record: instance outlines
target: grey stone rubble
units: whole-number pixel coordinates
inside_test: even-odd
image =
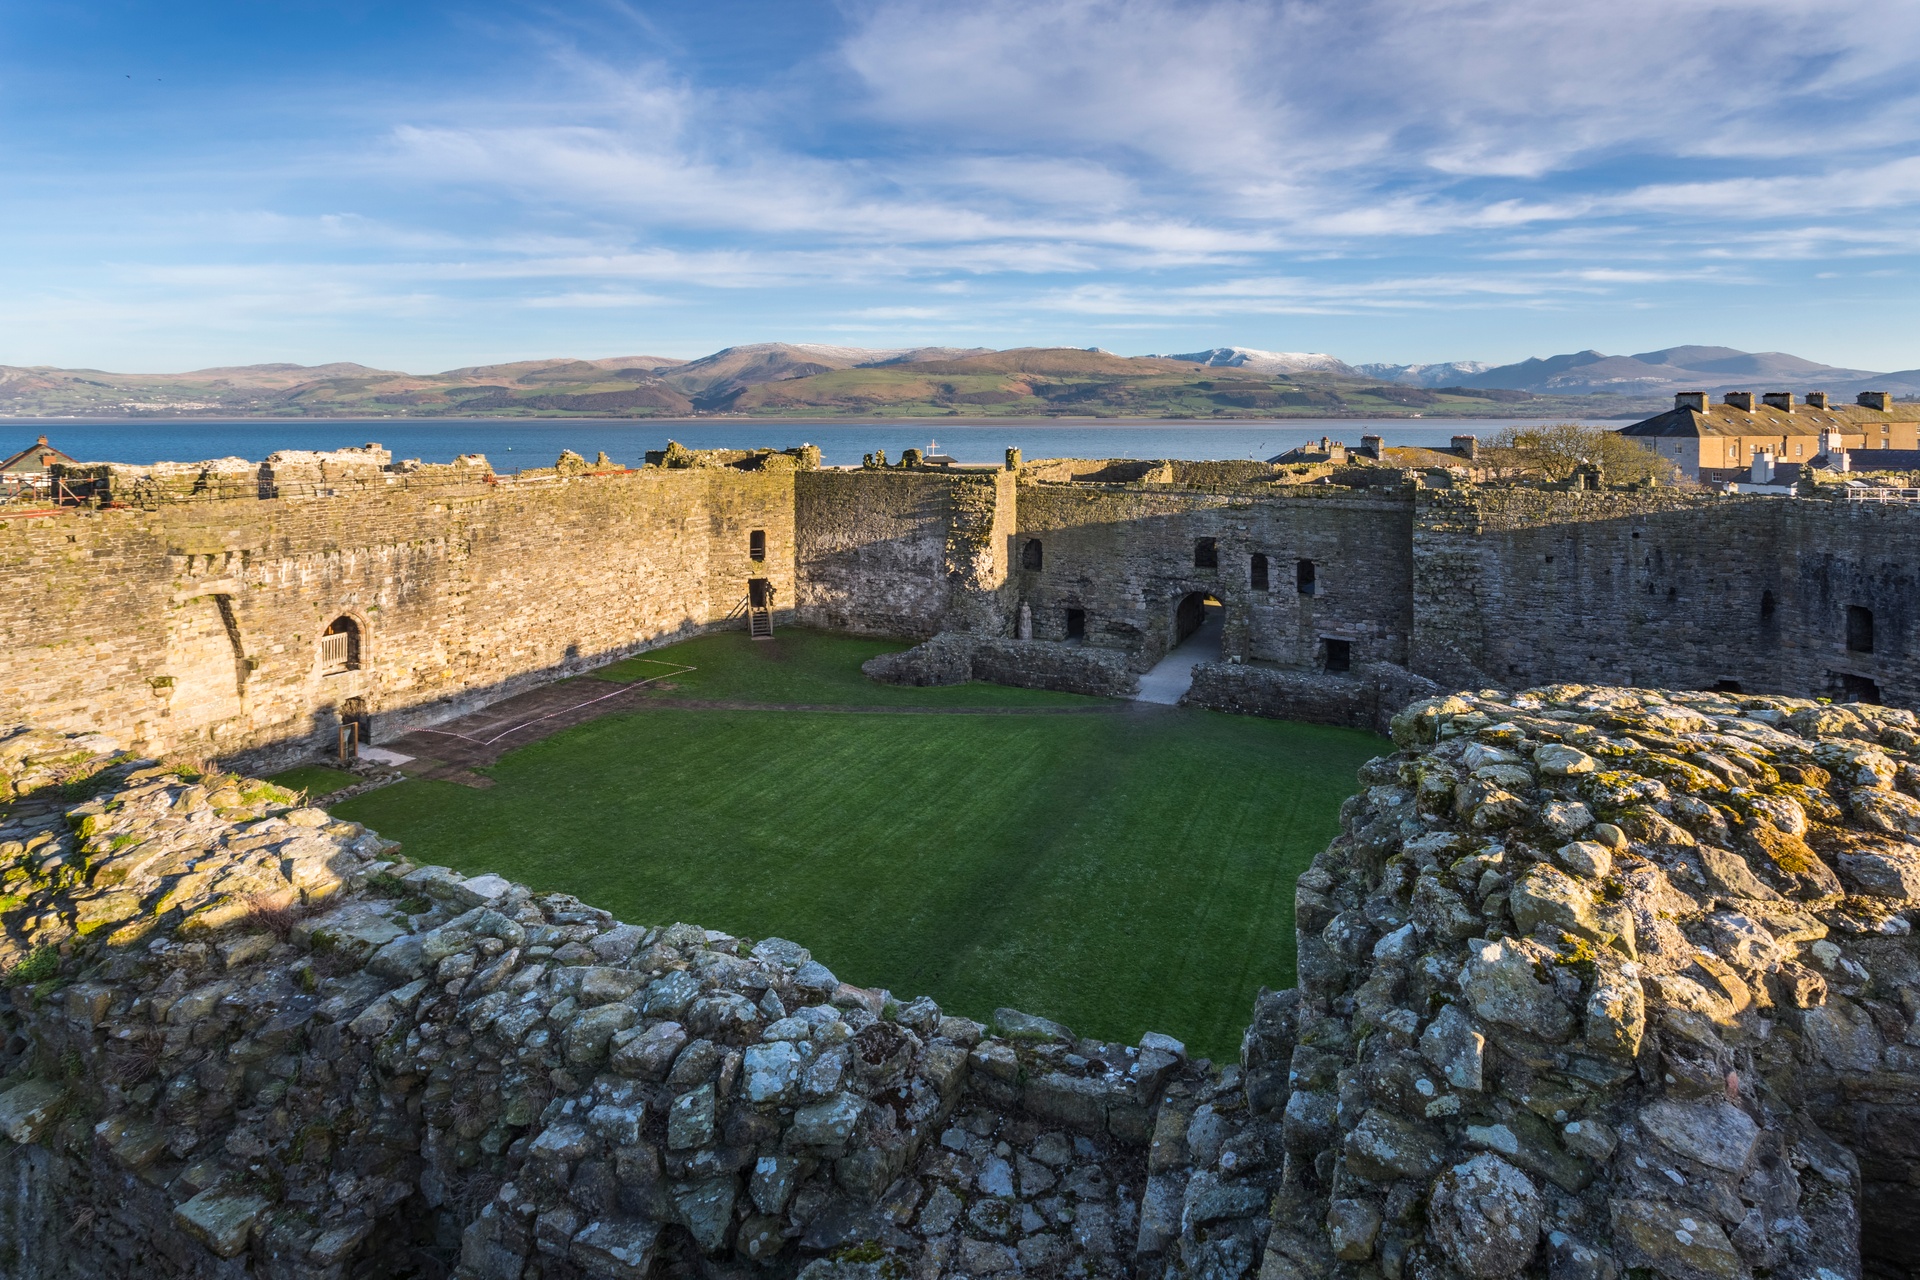
[[[804,1275],[809,1280],[1003,1275],[1385,1280],[1844,1278],[1904,1274],[1920,1172],[1920,957],[1909,919],[1920,899],[1920,722],[1908,712],[1770,698],[1560,686],[1425,699],[1393,717],[1396,752],[1367,764],[1336,838],[1297,885],[1299,988],[1260,995],[1238,1064],[1194,1063],[1166,1036],[1105,1045],[1013,1009],[984,1025],[842,982],[798,943],[621,922],[570,897],[402,862],[377,835],[229,782],[217,807],[203,784],[76,740],[0,757],[17,799],[0,828],[15,955],[0,1072],[2,1277],[152,1274],[315,1277],[444,1273],[469,1278]],[[97,797],[69,807],[44,793],[97,765]],[[83,762],[25,784],[27,758],[57,750]]]

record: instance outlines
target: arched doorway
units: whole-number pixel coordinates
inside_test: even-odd
[[[1175,607],[1173,645],[1177,647],[1204,630],[1210,630],[1217,644],[1223,615],[1223,606],[1217,598],[1205,592],[1191,592],[1181,598]]]

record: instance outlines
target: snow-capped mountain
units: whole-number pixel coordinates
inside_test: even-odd
[[[1210,367],[1243,368],[1251,372],[1284,373],[1307,371],[1352,375],[1356,370],[1334,356],[1323,353],[1274,352],[1235,346],[1214,348],[1206,351],[1166,355],[1153,358],[1171,359]]]
[[[1357,372],[1386,382],[1425,387],[1436,387],[1461,384],[1463,379],[1473,377],[1494,367],[1490,362],[1467,360],[1439,363],[1415,364],[1394,364],[1370,363],[1356,366]]]

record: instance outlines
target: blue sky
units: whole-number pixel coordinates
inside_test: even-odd
[[[695,355],[734,343],[780,339],[856,345],[1096,345],[1131,354],[1234,344],[1370,361],[1509,360],[1589,347],[1627,352],[1693,342],[1772,350],[1881,371],[1920,367],[1920,5],[1910,0],[1398,0],[1089,0],[515,4],[27,2],[0,15],[0,362],[159,371],[248,362],[345,360],[420,371],[530,356]]]

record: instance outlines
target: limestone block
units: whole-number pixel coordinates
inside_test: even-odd
[[[797,1089],[803,1065],[802,1056],[790,1040],[750,1046],[744,1053],[745,1082],[748,1101],[756,1103],[776,1103],[789,1101]]]
[[[173,1215],[189,1232],[203,1241],[214,1253],[223,1258],[233,1258],[245,1249],[255,1227],[270,1206],[270,1202],[262,1196],[227,1192],[210,1188],[199,1193],[176,1208]]]
[[[1429,1207],[1429,1234],[1449,1262],[1474,1280],[1496,1280],[1519,1273],[1532,1259],[1541,1231],[1542,1203],[1538,1190],[1527,1176],[1498,1156],[1483,1154],[1450,1168],[1435,1183]]]
[[[1485,1037],[1456,1005],[1448,1004],[1421,1035],[1419,1046],[1422,1056],[1444,1075],[1448,1083],[1455,1088],[1478,1091],[1483,1087],[1482,1078]]]
[[[668,1110],[667,1141],[670,1150],[685,1150],[705,1146],[715,1139],[715,1087],[711,1084],[703,1084],[674,1099]]]
[[[36,1142],[45,1130],[59,1115],[67,1093],[63,1087],[44,1081],[31,1080],[0,1093],[0,1132],[14,1143],[23,1145]]]
[[[651,1269],[660,1228],[658,1224],[643,1219],[594,1220],[572,1238],[569,1257],[595,1280],[644,1280]]]
[[[1551,1043],[1562,1043],[1571,1035],[1574,1017],[1550,984],[1536,974],[1537,958],[1511,939],[1469,944],[1467,962],[1460,976],[1462,994],[1481,1019],[1507,1026]]]
[[[1866,852],[1842,853],[1838,860],[1841,879],[1857,895],[1903,900],[1920,899],[1920,850],[1909,848],[1888,848]]]
[[[1642,1109],[1637,1119],[1647,1132],[1679,1154],[1707,1166],[1736,1175],[1743,1173],[1752,1161],[1760,1134],[1758,1126],[1746,1113],[1724,1101],[1693,1101],[1659,1100]]]
[[[865,1110],[865,1101],[854,1094],[842,1092],[820,1102],[799,1108],[795,1113],[793,1127],[789,1133],[789,1140],[798,1146],[813,1148],[835,1148],[843,1146],[853,1132]]]
[[[1626,1264],[1648,1267],[1674,1280],[1745,1280],[1748,1271],[1722,1229],[1702,1211],[1642,1198],[1615,1198],[1610,1204],[1611,1227],[1616,1244],[1624,1247]]]

